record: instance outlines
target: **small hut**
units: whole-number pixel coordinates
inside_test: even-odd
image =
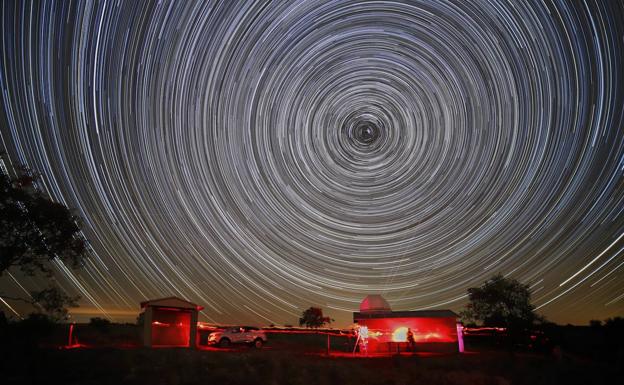
[[[354,322],[361,326],[367,328],[367,351],[377,353],[387,353],[407,350],[441,352],[457,352],[463,350],[460,346],[461,342],[461,335],[458,335],[457,320],[457,314],[449,310],[397,311],[392,311],[388,302],[379,295],[369,295],[362,301],[359,312],[355,312],[353,316]],[[415,346],[409,347],[408,340],[409,333],[413,338]]]
[[[144,326],[143,341],[145,347],[185,347],[196,348],[198,312],[203,309],[203,307],[176,297],[169,297],[141,302],[141,307],[143,310]]]

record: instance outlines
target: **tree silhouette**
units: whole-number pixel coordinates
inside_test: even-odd
[[[602,325],[602,321],[600,320],[590,320],[589,322],[589,326],[593,328],[600,328]]]
[[[38,175],[28,169],[21,169],[17,176],[12,177],[0,167],[0,277],[11,268],[17,268],[27,275],[34,276],[37,272],[52,276],[51,263],[56,258],[75,268],[82,265],[87,252],[86,241],[81,237],[78,219],[65,205],[51,200],[36,187]],[[76,306],[77,297],[70,297],[53,285],[43,290],[31,293],[30,298],[12,297],[0,294],[1,298],[23,301],[34,305],[40,310],[55,320],[65,319],[67,315],[65,306]]]
[[[60,203],[53,202],[34,186],[37,176],[29,170],[23,170],[17,177],[11,178],[0,169],[0,276],[10,267],[17,267],[27,274],[32,275],[37,272],[51,273],[49,264],[54,258],[58,258],[74,267],[80,266],[86,254],[86,242],[79,234],[78,218],[73,215],[66,206]]]
[[[319,328],[326,324],[331,323],[333,320],[329,317],[323,316],[323,312],[321,308],[311,307],[303,311],[301,318],[299,320],[299,325],[302,326],[304,325],[308,328]]]
[[[470,323],[476,322],[484,326],[505,328],[511,344],[517,343],[527,336],[537,321],[544,320],[535,314],[528,285],[522,284],[514,279],[509,279],[497,274],[488,280],[480,287],[468,289],[469,301],[464,311],[461,312],[461,316],[464,321]]]

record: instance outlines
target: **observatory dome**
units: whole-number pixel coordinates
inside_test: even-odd
[[[390,306],[386,300],[380,295],[369,295],[360,303],[360,312],[365,312],[369,313],[374,312],[391,312]]]

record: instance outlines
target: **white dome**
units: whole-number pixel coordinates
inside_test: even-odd
[[[369,295],[360,303],[360,312],[390,312],[391,310],[390,306],[386,300],[380,295]]]

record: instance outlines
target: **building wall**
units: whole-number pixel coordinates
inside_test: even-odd
[[[458,344],[456,322],[455,317],[449,317],[445,318],[387,318],[357,319],[359,325],[368,327],[368,348],[369,352],[389,352],[404,351],[408,348],[407,339],[407,330],[410,328],[414,336],[416,351],[436,351],[454,352],[458,351]]]

